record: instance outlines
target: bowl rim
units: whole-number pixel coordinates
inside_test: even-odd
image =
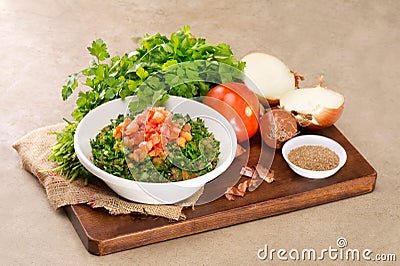
[[[79,144],[80,135],[79,132],[86,122],[88,120],[98,112],[99,108],[107,108],[108,105],[111,105],[121,101],[128,104],[131,100],[136,98],[136,96],[129,96],[124,99],[118,98],[100,105],[86,114],[79,123],[74,135],[74,148],[78,158],[86,169],[93,174],[107,183],[119,186],[137,186],[156,187],[168,185],[174,185],[184,187],[200,187],[222,174],[232,163],[235,158],[235,152],[238,144],[235,132],[228,120],[215,110],[208,106],[200,102],[187,98],[169,95],[169,98],[186,101],[193,102],[200,104],[211,111],[217,117],[212,117],[226,128],[227,133],[231,139],[229,148],[230,152],[226,160],[224,161],[217,167],[211,171],[201,176],[186,180],[179,181],[158,183],[138,181],[122,178],[111,174],[97,167],[89,158],[85,156]],[[102,129],[98,129],[99,132]]]
[[[302,172],[302,176],[309,178],[317,179],[324,178],[331,176],[341,169],[345,164],[347,160],[347,154],[345,148],[336,141],[328,137],[314,134],[307,134],[305,135],[301,135],[293,138],[284,143],[282,147],[282,155],[284,159],[293,170],[297,173]],[[338,153],[339,158],[339,162],[338,166],[332,169],[328,170],[321,170],[321,171],[305,169],[298,166],[294,164],[288,159],[288,155],[291,150],[300,146],[307,145],[319,146],[323,146],[328,148],[332,150],[332,149],[323,144],[317,143],[310,143],[309,139],[310,140],[319,140],[324,142],[329,143],[335,147],[339,152],[339,153],[334,149],[334,152]],[[288,148],[293,142],[298,142],[292,148]],[[322,176],[324,177],[317,177]]]

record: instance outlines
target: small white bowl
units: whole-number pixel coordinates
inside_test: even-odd
[[[106,172],[94,165],[90,158],[92,154],[90,143],[90,139],[94,139],[103,127],[110,123],[110,119],[114,119],[120,114],[125,114],[129,102],[136,98],[128,97],[124,100],[119,99],[108,102],[96,108],[88,113],[80,122],[74,136],[74,147],[78,158],[84,167],[93,174],[103,180],[111,189],[124,198],[137,202],[149,204],[172,204],[184,200],[192,195],[208,182],[214,179],[224,172],[231,164],[234,159],[237,145],[237,141],[235,133],[231,125],[223,116],[213,109],[199,102],[184,98],[171,96],[162,105],[175,113],[189,114],[191,118],[199,118],[203,119],[210,132],[214,133],[215,138],[220,141],[220,151],[219,160],[216,168],[207,174],[191,179],[182,181],[165,183],[151,183],[134,181],[115,176]]]
[[[284,144],[282,148],[282,154],[285,160],[288,164],[291,169],[299,175],[305,177],[315,179],[321,179],[329,177],[336,173],[345,163],[347,159],[347,155],[345,150],[340,144],[333,140],[329,138],[323,136],[317,135],[302,135],[291,139]],[[339,163],[337,167],[333,169],[324,171],[317,171],[309,170],[299,167],[295,165],[288,159],[288,155],[291,150],[300,146],[305,146],[303,145],[307,145],[322,146],[328,148],[336,153],[339,157]]]

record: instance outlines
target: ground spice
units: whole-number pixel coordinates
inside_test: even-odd
[[[333,151],[328,148],[321,146],[308,145],[304,145],[291,150],[288,155],[288,159],[295,165],[304,169],[318,171],[322,171],[329,170],[333,169],[337,167],[339,163],[339,156]]]

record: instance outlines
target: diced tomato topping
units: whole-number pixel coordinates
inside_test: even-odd
[[[132,122],[129,118],[125,119],[124,123],[117,127],[116,136],[121,132],[121,136],[124,136],[124,143],[128,148],[133,149],[136,145],[138,147],[129,158],[135,161],[142,159],[143,155],[143,150],[148,155],[152,157],[159,156],[164,157],[165,153],[163,147],[164,144],[174,141],[181,147],[185,146],[186,142],[192,139],[190,124],[186,124],[182,127],[184,120],[173,121],[171,112],[162,107],[151,107],[135,117],[135,118]]]

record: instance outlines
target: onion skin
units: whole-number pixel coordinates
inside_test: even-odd
[[[281,109],[277,108],[268,109],[265,114],[261,117],[260,122],[260,128],[262,140],[270,147],[276,149],[281,149],[284,143],[285,142],[298,134],[298,128],[296,120],[291,114]]]
[[[256,93],[256,95],[260,103],[264,108],[277,107],[279,105],[280,101],[279,99],[270,99],[266,98],[263,96]]]
[[[307,116],[310,116],[314,118],[314,120],[318,123],[313,123],[312,120],[308,120],[307,124],[307,119],[303,118],[308,115],[307,114],[303,114],[297,113],[294,111],[290,112],[292,113],[299,124],[301,126],[306,129],[311,130],[317,130],[325,128],[333,125],[341,116],[343,112],[344,108],[344,102],[340,107],[335,109],[329,108],[324,107],[318,114],[313,114],[315,115],[310,114]]]
[[[280,101],[279,99],[272,99],[264,98],[264,101],[266,101],[270,107],[274,107],[278,105]]]

